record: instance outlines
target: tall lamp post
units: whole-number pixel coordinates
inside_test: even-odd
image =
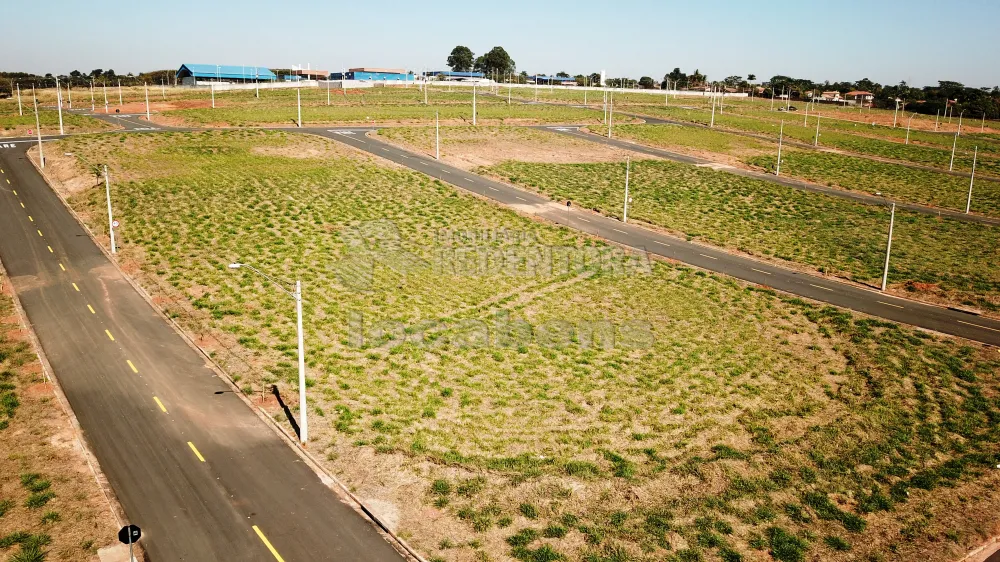
[[[302,303],[301,282],[296,280],[294,291],[290,291],[283,283],[248,264],[240,263],[231,263],[228,267],[235,270],[245,267],[268,280],[280,290],[296,300],[297,326],[298,354],[299,384],[299,432],[300,442],[305,444],[308,440],[305,367],[302,310]]]
[[[895,202],[891,202],[891,209],[889,230],[888,235],[888,239],[885,258],[884,269],[881,285],[881,291],[885,292],[887,285],[887,278],[888,276],[893,232],[895,208]],[[875,194],[881,196],[888,202],[887,198],[880,193],[882,192],[878,192]]]

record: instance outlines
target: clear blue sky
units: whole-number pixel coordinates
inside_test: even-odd
[[[333,70],[353,66],[374,66],[442,69],[452,46],[467,45],[478,55],[497,45],[505,47],[520,69],[533,73],[568,72],[573,74],[607,70],[610,76],[652,76],[658,80],[675,66],[690,74],[696,67],[713,79],[755,73],[760,81],[779,73],[819,81],[855,80],[866,77],[884,84],[905,80],[916,87],[952,79],[973,87],[1000,85],[997,35],[1000,7],[998,0],[884,0],[786,1],[720,0],[692,1],[592,0],[385,1],[228,0],[92,1],[47,0],[39,10],[31,3],[4,0],[0,5],[4,48],[0,49],[0,70],[62,73],[112,68],[119,73],[178,67],[181,63],[241,64],[277,67],[311,63],[312,67]],[[32,21],[38,14],[41,28]]]

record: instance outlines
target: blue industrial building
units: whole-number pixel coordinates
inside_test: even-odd
[[[484,73],[480,72],[467,72],[445,71],[430,71],[425,74],[429,77],[434,77],[446,80],[457,80],[480,79],[485,77]]]
[[[413,74],[401,69],[387,69],[362,67],[349,69],[347,72],[335,72],[330,74],[330,80],[347,80],[370,81],[399,82],[411,82],[415,79]]]
[[[268,68],[262,66],[194,64],[182,64],[176,74],[177,82],[187,85],[193,85],[197,82],[224,82],[237,83],[271,81],[277,80],[277,76]]]
[[[527,80],[531,83],[551,85],[577,85],[576,79],[572,77],[562,77],[539,75],[528,76]]]

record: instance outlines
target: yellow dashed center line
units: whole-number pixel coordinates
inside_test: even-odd
[[[30,214],[29,216],[29,220],[32,222],[34,222],[34,220],[32,216]]]
[[[163,413],[167,413],[167,411],[165,407],[158,397],[154,396],[153,398],[156,403]]]
[[[22,208],[25,208],[24,204],[22,203],[24,202],[19,202]]]
[[[96,313],[92,306],[88,304],[87,306],[89,310],[92,314],[96,314]]]
[[[134,373],[138,373],[138,370],[130,360],[127,360],[127,363]]]
[[[50,252],[50,253],[54,253],[54,252],[51,246],[47,246],[47,247]]]
[[[833,291],[833,289],[831,288],[826,287],[810,283],[809,285],[814,287],[829,291]]]
[[[283,558],[280,555],[272,545],[260,529],[255,525],[252,528],[277,561],[280,562],[284,562]]]
[[[703,256],[704,257],[717,260],[718,258],[716,257],[700,253],[699,255]]]
[[[75,284],[77,283],[72,283],[73,288],[78,292],[80,291],[79,287]]]
[[[903,306],[886,302],[882,301],[876,301],[879,303],[885,305],[902,309],[903,308],[905,308]]]
[[[38,230],[37,231],[40,237],[43,237],[42,231]]]
[[[190,448],[201,462],[206,462],[204,458],[192,442],[189,441],[188,444]]]
[[[111,341],[115,341],[113,336],[110,332],[109,330],[105,329],[105,332]]]
[[[772,273],[762,270],[754,268],[750,268],[754,271],[768,275],[772,275]]]
[[[66,271],[66,270],[63,264],[61,263],[59,263],[59,265],[62,271]]]
[[[958,322],[964,324],[975,327],[993,331],[996,332],[1000,332],[1000,330],[993,328],[973,323],[966,322],[964,321],[958,320]]]

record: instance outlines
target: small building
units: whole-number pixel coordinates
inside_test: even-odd
[[[820,96],[819,101],[830,102],[838,102],[842,101],[842,99],[839,91],[823,91]]]
[[[483,79],[486,76],[481,72],[468,72],[446,71],[430,71],[425,73],[427,78],[434,78],[438,80],[451,81],[462,81]]]
[[[307,69],[291,69],[291,76],[294,76],[296,80],[325,80],[330,74],[330,72],[325,70]]]
[[[271,82],[277,80],[277,76],[269,69],[263,66],[196,64],[182,64],[176,74],[177,82],[184,85],[206,85],[213,82],[220,83],[238,83]]]
[[[576,79],[572,77],[562,77],[539,75],[529,76],[528,79],[529,83],[549,85],[555,85],[572,86],[577,85]]]
[[[347,72],[335,72],[329,74],[329,79],[334,80],[348,80],[367,81],[390,82],[406,82],[414,80],[414,75],[403,69],[377,68],[368,67],[350,68]]]
[[[853,105],[861,105],[863,108],[866,104],[870,106],[874,99],[874,94],[867,91],[852,91],[845,94],[845,98],[853,103]]]

